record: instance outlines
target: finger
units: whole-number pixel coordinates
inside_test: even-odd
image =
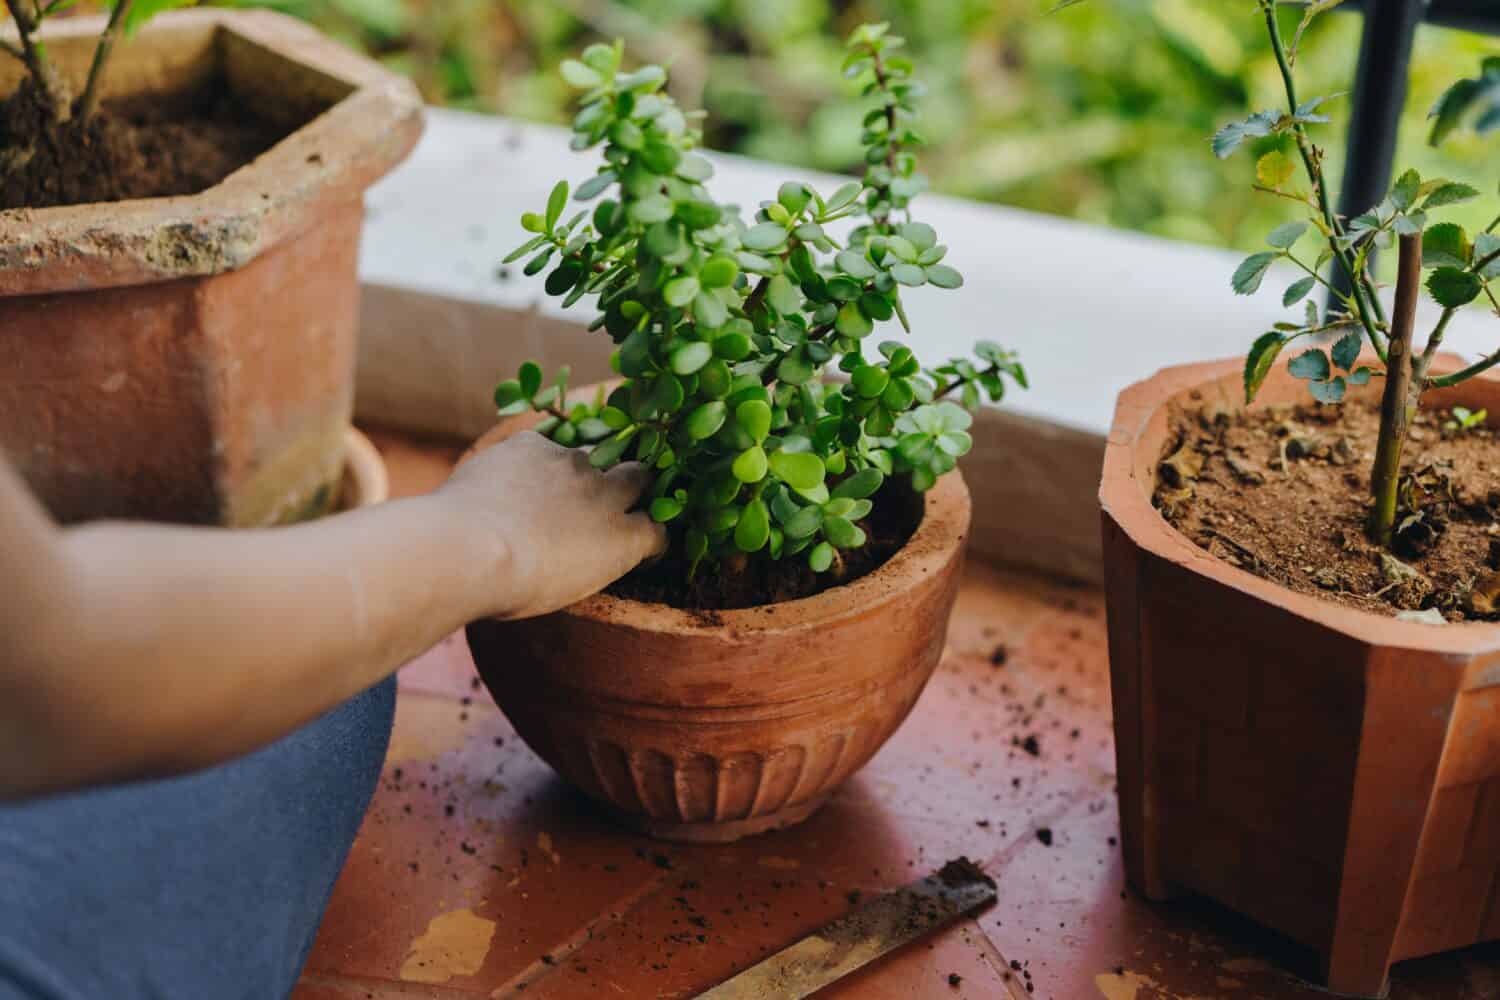
[[[622,576],[643,562],[664,553],[668,545],[668,534],[665,526],[652,521],[647,514],[618,514],[612,520],[610,531],[620,540],[618,574]]]
[[[630,462],[616,465],[605,474],[609,495],[618,501],[620,509],[627,510],[634,506],[642,497],[654,478],[652,470],[641,463]]]
[[[555,452],[561,451],[562,447],[534,430],[527,429],[516,434],[509,440],[517,447],[528,448],[540,452],[550,451]]]

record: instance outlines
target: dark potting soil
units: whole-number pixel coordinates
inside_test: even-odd
[[[28,79],[0,105],[0,210],[120,201],[141,198],[195,194],[209,188],[289,135],[297,126],[260,117],[237,100],[222,79],[188,94],[134,96],[105,102],[86,125],[75,120],[53,127],[36,86]]]
[[[640,568],[607,589],[614,596],[650,603],[661,603],[681,609],[708,612],[760,606],[801,599],[853,581],[879,568],[904,546],[921,522],[923,498],[905,485],[892,483],[877,493],[872,513],[861,525],[869,539],[860,549],[839,552],[841,562],[824,574],[813,573],[803,555],[774,561],[763,554],[722,562],[719,566],[703,568],[690,577],[688,564],[675,549],[662,560]]]
[[[1500,454],[1493,429],[1455,430],[1449,411],[1422,411],[1416,416],[1403,456],[1402,503],[1393,553],[1373,543],[1363,530],[1369,506],[1370,469],[1378,435],[1378,406],[1368,401],[1336,406],[1273,407],[1230,416],[1214,404],[1173,414],[1173,441],[1158,470],[1154,502],[1165,518],[1186,536],[1218,558],[1298,592],[1383,614],[1436,609],[1449,621],[1500,619]]]

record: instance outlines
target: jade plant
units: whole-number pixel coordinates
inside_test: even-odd
[[[70,121],[86,123],[97,114],[100,105],[102,81],[120,35],[132,34],[141,24],[162,11],[191,4],[195,0],[104,0],[109,16],[96,44],[83,90],[76,99],[50,59],[45,44],[39,37],[39,30],[46,20],[73,7],[77,0],[4,0],[17,33],[15,43],[0,37],[0,51],[22,62],[53,124],[58,125]]]
[[[502,416],[534,409],[547,414],[536,429],[562,445],[591,447],[590,462],[602,470],[627,459],[643,462],[656,472],[646,503],[654,520],[667,524],[674,553],[693,571],[729,560],[803,558],[815,573],[839,572],[845,552],[867,544],[863,522],[891,476],[926,491],[971,448],[969,409],[1004,396],[1007,378],[1024,387],[1025,374],[1014,354],[988,341],[976,345],[976,356],[925,369],[909,347],[894,339],[864,351],[877,326],[893,322],[910,331],[902,296],[908,288],[957,289],[962,283],[933,227],[914,218],[911,203],[927,184],[917,169],[915,103],[922,90],[888,26],[875,23],[853,31],[842,69],[872,106],[863,118],[864,174],[826,194],[801,181],[788,181],[746,221],[736,206],[717,200],[706,186],[712,173],[695,120],[662,91],[668,73],[654,64],[626,71],[621,45],[594,44],[560,67],[566,82],[583,92],[571,143],[578,152],[603,147],[602,164],[572,195],[595,205],[565,219],[570,190],[566,180],[555,185],[544,211],[523,216],[521,226],[534,235],[510,256],[531,276],[548,269],[544,289],[568,305],[597,295],[593,327],[612,338],[619,387],[588,400],[570,400],[565,369],[548,384],[537,364],[527,363],[494,394]],[[831,365],[848,378],[824,378]]]
[[[1433,217],[1438,210],[1481,196],[1468,184],[1405,171],[1378,205],[1349,220],[1332,210],[1322,149],[1313,142],[1308,128],[1329,121],[1320,110],[1331,97],[1299,97],[1294,73],[1299,44],[1309,23],[1341,0],[1319,0],[1302,6],[1301,20],[1289,40],[1278,16],[1278,0],[1257,0],[1274,52],[1286,101],[1285,107],[1264,110],[1222,128],[1213,139],[1213,152],[1224,159],[1251,138],[1288,136],[1296,152],[1267,151],[1257,160],[1255,189],[1301,206],[1307,218],[1279,225],[1266,238],[1268,249],[1247,257],[1233,274],[1232,287],[1239,295],[1257,292],[1273,263],[1287,262],[1304,273],[1283,292],[1285,306],[1303,305],[1301,321],[1280,323],[1253,342],[1244,366],[1246,402],[1253,400],[1279,354],[1297,340],[1325,335],[1332,345],[1303,350],[1288,362],[1289,373],[1307,381],[1313,398],[1322,403],[1341,402],[1349,387],[1384,377],[1378,442],[1371,477],[1370,537],[1383,546],[1392,545],[1400,504],[1401,456],[1412,420],[1427,390],[1457,385],[1500,363],[1500,349],[1457,372],[1436,373],[1432,365],[1456,311],[1477,301],[1500,316],[1500,302],[1491,283],[1500,277],[1500,215],[1478,234]],[[1461,80],[1444,94],[1432,111],[1434,146],[1472,116],[1480,132],[1500,128],[1500,56],[1485,60],[1478,77]],[[1386,316],[1372,266],[1374,250],[1395,244],[1400,248],[1393,311]],[[1423,285],[1442,310],[1419,351],[1415,342],[1416,309]],[[1326,316],[1310,298],[1320,285],[1328,291],[1332,305]],[[1315,257],[1294,250],[1308,232],[1317,239]],[[1343,275],[1348,292],[1339,291],[1329,277],[1335,267]]]

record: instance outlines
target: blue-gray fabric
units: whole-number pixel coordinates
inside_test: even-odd
[[[0,1000],[126,1000],[166,998],[265,1000],[288,996],[303,965],[331,891],[375,788],[388,744],[396,699],[393,679],[372,688],[279,742],[228,764],[183,777],[104,788],[0,807]]]

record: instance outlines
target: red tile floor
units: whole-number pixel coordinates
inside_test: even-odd
[[[413,1000],[417,998],[688,998],[848,910],[851,898],[900,885],[961,854],[979,860],[999,883],[999,902],[990,910],[890,956],[825,991],[823,997],[873,1000],[933,997],[1184,1000],[1325,997],[1291,975],[1304,957],[1207,904],[1148,905],[1125,888],[1119,859],[1102,593],[975,565],[968,571],[941,668],[903,729],[823,811],[801,827],[728,846],[679,847],[637,838],[614,827],[526,750],[476,681],[461,635],[452,638],[402,671],[395,732],[380,789],[338,885],[295,1000]],[[1500,947],[1483,947],[1397,966],[1391,996],[1404,999],[1500,997]],[[457,449],[380,434],[397,493],[419,492],[441,481]]]

